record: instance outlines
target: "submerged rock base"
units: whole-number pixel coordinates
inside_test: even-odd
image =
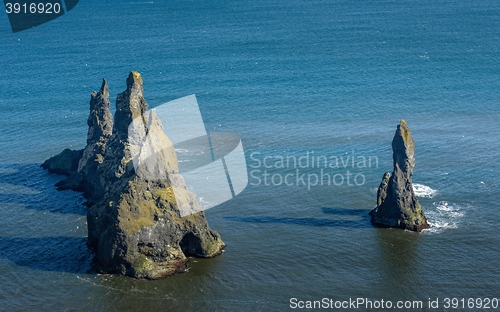
[[[417,232],[430,227],[424,214],[420,204],[414,193],[412,182],[412,175],[415,164],[414,151],[414,142],[409,128],[404,120],[401,120],[392,142],[394,167],[392,175],[388,172],[385,173],[377,193],[377,207],[370,212],[372,224],[379,226],[400,228]]]
[[[83,192],[88,201],[88,244],[95,252],[95,261],[98,272],[120,274],[138,278],[159,279],[185,270],[188,257],[212,257],[220,254],[225,246],[217,232],[210,229],[202,211],[182,218],[179,209],[181,203],[188,203],[196,211],[202,210],[195,195],[187,189],[184,180],[179,174],[176,154],[173,145],[163,132],[161,123],[152,110],[148,114],[148,105],[143,96],[143,84],[141,74],[132,71],[127,80],[127,89],[117,97],[114,121],[110,111],[108,85],[104,79],[100,91],[91,95],[88,123],[87,147],[79,151],[65,150],[60,154],[49,159],[41,166],[52,172],[69,176],[57,184],[59,189],[71,189]],[[154,142],[155,153],[151,154],[151,146],[146,147],[137,141],[137,132]],[[148,174],[141,174],[133,166],[133,159],[141,161],[146,156],[149,160],[140,168]]]

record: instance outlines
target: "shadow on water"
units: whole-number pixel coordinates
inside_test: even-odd
[[[378,264],[382,277],[380,280],[380,289],[390,293],[397,294],[400,298],[407,297],[424,285],[424,281],[421,278],[419,269],[422,255],[419,250],[419,242],[422,238],[420,233],[405,231],[400,229],[378,228],[375,232],[375,238],[379,248],[380,260]]]
[[[357,228],[372,228],[368,218],[368,210],[358,209],[336,208],[332,208],[322,207],[323,213],[334,215],[341,217],[345,216],[352,217],[359,217],[350,219],[342,218],[337,219],[315,218],[276,217],[271,216],[234,217],[230,216],[223,218],[230,221],[240,222],[266,224],[283,224],[320,227],[334,227]]]
[[[367,217],[370,210],[362,209],[355,209],[339,208],[335,208],[323,207],[321,208],[323,212],[323,213],[328,214],[336,215],[349,216],[354,216]]]
[[[29,238],[0,237],[0,257],[21,266],[37,270],[76,273],[90,273],[92,265],[92,254],[87,246],[85,237],[51,237]]]
[[[83,204],[85,200],[81,194],[73,191],[59,191],[53,185],[65,177],[61,175],[50,174],[45,170],[40,167],[40,164],[0,164],[0,203],[18,203],[24,205],[25,208],[50,212],[86,215],[86,209]]]

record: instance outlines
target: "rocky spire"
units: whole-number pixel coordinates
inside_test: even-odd
[[[419,231],[430,227],[420,205],[414,193],[412,183],[412,175],[415,164],[414,151],[414,142],[409,128],[404,120],[401,120],[392,142],[394,168],[391,176],[389,172],[385,173],[377,193],[377,207],[370,212],[371,217],[371,221],[374,225],[401,228],[414,231]]]
[[[109,273],[116,273],[141,278],[157,279],[185,270],[188,256],[210,257],[220,254],[224,245],[218,233],[210,229],[203,213],[198,213],[181,218],[179,203],[189,202],[193,207],[199,206],[196,195],[188,190],[182,177],[178,174],[176,153],[170,140],[163,131],[161,122],[153,111],[147,113],[148,105],[143,96],[142,76],[137,72],[131,72],[127,79],[127,89],[117,97],[112,135],[107,142],[104,160],[90,178],[98,186],[91,196],[96,203],[89,208],[87,219],[88,223],[88,243],[96,253],[96,264],[99,271]]]
[[[145,114],[148,109],[148,105],[143,96],[144,91],[143,86],[143,81],[141,75],[137,72],[133,71],[129,75],[126,81],[126,90],[117,96],[116,105],[116,112],[114,117],[115,123],[113,134],[119,135],[120,134],[126,136],[128,132],[128,128],[132,121],[137,118],[142,118],[145,122]]]
[[[104,142],[108,139],[112,132],[113,126],[112,116],[110,111],[109,88],[106,80],[104,78],[99,92],[92,92],[90,103],[90,113],[87,122],[88,126],[87,145],[89,145],[98,142]]]
[[[126,90],[118,95],[116,101],[116,109],[112,134],[106,147],[106,154],[110,154],[105,160],[103,172],[108,173],[103,175],[103,184],[109,185],[114,183],[115,180],[125,174],[131,175],[135,173],[131,161],[133,157],[131,149],[131,139],[129,136],[129,128],[133,123],[136,131],[143,133],[147,132],[146,124],[148,105],[143,96],[143,81],[141,75],[137,72],[133,71],[129,75],[126,81]]]
[[[43,167],[52,172],[60,172],[71,176],[59,183],[60,187],[84,191],[90,207],[87,215],[88,233],[88,244],[95,252],[95,262],[97,270],[104,273],[113,273],[140,278],[156,279],[184,271],[189,257],[212,257],[221,253],[225,245],[216,231],[211,230],[195,194],[189,191],[182,176],[178,172],[178,162],[174,147],[162,128],[161,122],[153,111],[147,113],[148,106],[143,96],[143,88],[141,74],[132,71],[127,80],[127,89],[117,96],[114,126],[109,111],[108,88],[105,80],[100,91],[91,95],[87,145],[83,152],[67,150],[45,162]],[[181,208],[190,207],[193,214],[181,217]],[[78,173],[74,168],[79,161]]]
[[[60,154],[46,161],[42,166],[50,172],[59,173],[69,176],[65,179],[60,181],[55,185],[60,189],[71,189],[79,191],[84,191],[88,196],[99,192],[101,188],[101,183],[97,171],[103,161],[105,156],[107,143],[112,133],[113,123],[110,107],[108,88],[107,82],[104,78],[99,92],[92,92],[90,102],[90,110],[87,122],[88,126],[87,141],[86,147],[82,150],[73,151],[67,150]]]
[[[108,89],[109,89],[105,79],[104,78],[99,92],[93,92],[91,95],[89,116],[87,121],[88,127],[87,144],[84,150],[78,166],[78,172],[84,175],[87,175],[96,171],[98,164],[102,163],[105,154],[106,144],[112,132],[113,126],[112,116],[110,110],[110,105]]]

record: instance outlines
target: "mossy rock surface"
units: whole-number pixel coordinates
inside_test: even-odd
[[[414,148],[415,150],[414,142],[409,127],[405,121],[401,120],[398,126],[392,142],[394,167],[392,174],[385,173],[377,192],[377,207],[370,212],[372,223],[377,226],[400,228],[413,231],[420,231],[430,227],[419,202],[413,191],[412,180],[413,170],[415,165]]]
[[[195,194],[188,190],[182,177],[178,172],[178,163],[173,145],[162,129],[161,122],[154,112],[148,112],[148,105],[145,99],[142,78],[138,72],[131,72],[126,82],[126,90],[118,95],[116,102],[116,112],[113,119],[110,110],[108,86],[104,79],[100,92],[92,92],[88,122],[87,146],[81,151],[67,149],[46,161],[42,166],[51,172],[71,176],[60,183],[60,187],[83,191],[90,207],[87,214],[88,234],[88,244],[95,252],[96,267],[99,272],[125,275],[137,278],[156,279],[165,277],[185,270],[188,257],[212,257],[220,254],[225,246],[218,233],[210,228]],[[189,205],[193,213],[181,217],[180,203]],[[138,167],[137,163],[145,165]]]

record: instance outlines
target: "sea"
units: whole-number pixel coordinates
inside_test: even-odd
[[[281,311],[294,310],[397,311],[500,310],[500,125],[500,1],[488,0],[356,0],[261,0],[81,1],[67,14],[34,28],[12,33],[6,11],[0,11],[0,311]],[[188,272],[154,281],[95,273],[92,268],[92,253],[86,246],[87,229],[85,200],[79,192],[57,191],[53,185],[63,177],[45,172],[39,165],[65,148],[78,149],[85,147],[90,93],[99,90],[103,77],[109,82],[112,107],[131,70],[142,73],[147,104],[152,108],[195,93],[207,132],[230,132],[240,136],[249,174],[246,188],[234,198],[205,211],[207,220],[227,245],[223,254],[211,259],[190,259]],[[392,170],[392,139],[401,118],[410,126],[415,144],[414,189],[432,228],[419,233],[371,226],[368,212],[376,206],[376,191],[384,173]]]

